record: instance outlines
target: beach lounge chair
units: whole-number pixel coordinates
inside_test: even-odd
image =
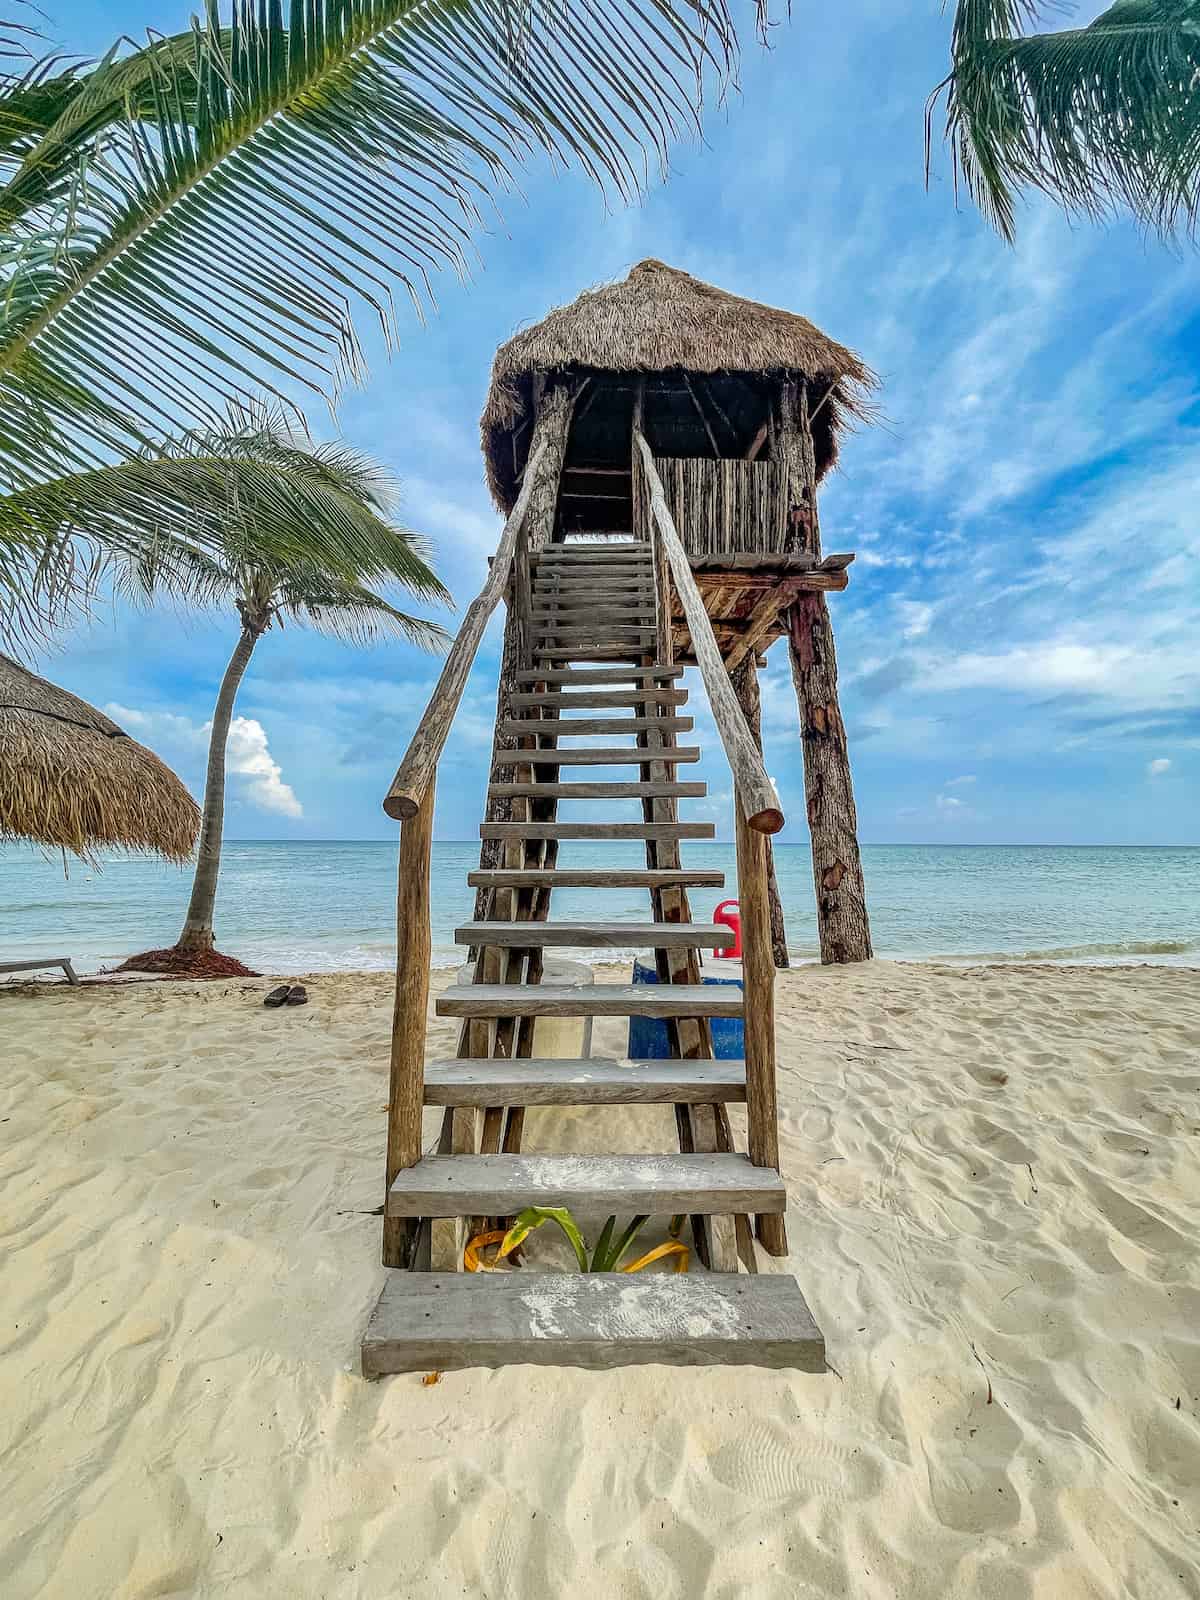
[[[39,958],[17,961],[0,961],[0,974],[37,970],[53,967],[61,967],[71,985],[79,985],[80,981],[72,965],[70,958]]]

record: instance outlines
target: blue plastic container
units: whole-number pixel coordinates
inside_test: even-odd
[[[629,1022],[628,1039],[628,1054],[631,1059],[670,1059],[671,1053],[666,1022],[659,1019],[632,1015]],[[740,1060],[744,1055],[744,1024],[741,1018],[710,1018],[715,1059]],[[656,967],[635,960],[633,972],[633,984],[656,984],[658,980]],[[742,979],[702,976],[703,984],[742,986]]]

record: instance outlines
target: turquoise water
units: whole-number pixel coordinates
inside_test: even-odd
[[[962,960],[1149,961],[1200,966],[1200,848],[872,846],[863,851],[876,953],[889,958]],[[216,923],[220,948],[269,973],[386,968],[392,965],[396,846],[386,842],[233,842],[226,845]],[[0,848],[0,958],[67,953],[89,972],[138,950],[172,943],[179,930],[190,886],[189,873],[154,862],[111,857],[99,871],[74,863],[65,878],[61,860],[21,847]],[[479,861],[477,842],[434,846],[433,931],[436,964],[454,964],[453,929],[472,915],[473,897],[464,876]],[[808,845],[779,845],[776,860],[791,952],[800,961],[817,956]],[[644,891],[567,891],[555,895],[555,919],[587,919],[602,905],[605,919],[646,917]],[[724,868],[729,888],[695,892],[692,911],[703,920],[734,887],[733,847],[704,843],[685,848],[685,863]],[[643,866],[639,844],[570,843],[562,845],[562,866]]]

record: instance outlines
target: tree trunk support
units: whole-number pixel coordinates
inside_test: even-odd
[[[824,594],[818,592],[799,595],[789,614],[789,650],[800,719],[808,821],[810,830],[821,959],[826,965],[871,959],[872,951],[848,747],[837,694],[837,671],[832,626]],[[779,452],[788,472],[791,508],[787,550],[809,550],[816,559],[821,555],[814,451],[804,384],[787,384],[782,388]]]

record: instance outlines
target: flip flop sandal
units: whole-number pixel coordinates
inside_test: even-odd
[[[291,985],[283,984],[270,991],[263,999],[263,1005],[268,1008],[278,1008],[285,1004],[291,991]]]
[[[299,1006],[307,1003],[309,998],[303,985],[292,986],[284,1003],[289,1006]]]

